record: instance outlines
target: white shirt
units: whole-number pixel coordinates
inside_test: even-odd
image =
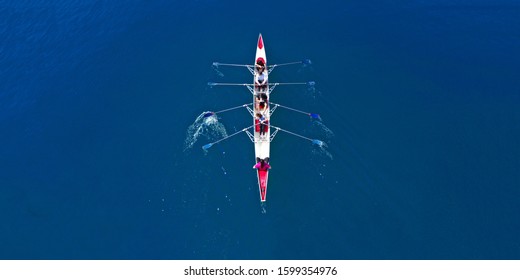
[[[257,82],[261,84],[263,84],[265,81],[267,77],[266,76],[263,72],[257,76]]]

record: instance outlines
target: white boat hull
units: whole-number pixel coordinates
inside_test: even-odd
[[[253,104],[255,116],[257,113],[261,113],[267,121],[266,124],[267,131],[263,134],[260,133],[258,125],[255,123],[256,117],[253,117],[253,121],[255,125],[254,134],[255,156],[255,162],[259,159],[269,159],[270,155],[270,140],[271,130],[268,124],[270,124],[270,112],[269,103],[267,102],[264,109],[262,111],[258,106],[257,96],[261,93],[265,93],[267,96],[267,100],[269,100],[269,86],[267,82],[265,87],[261,88],[255,86],[254,89]],[[265,66],[264,74],[268,82],[268,72],[266,54],[262,36],[260,33],[258,40],[255,60],[255,64],[258,62],[259,58],[264,60]],[[266,199],[267,187],[268,171],[263,172],[258,169],[257,174],[259,186],[260,199],[263,203]],[[256,83],[258,73],[255,68],[254,80],[253,83]]]

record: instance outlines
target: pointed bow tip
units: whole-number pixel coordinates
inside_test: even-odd
[[[263,42],[262,35],[260,32],[258,42],[258,48],[261,49],[262,49],[264,45]]]

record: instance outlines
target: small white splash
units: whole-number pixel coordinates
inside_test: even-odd
[[[200,137],[203,136],[207,139],[216,139],[226,137],[227,133],[224,125],[219,122],[217,115],[208,115],[212,113],[208,111],[200,114],[196,119],[193,124],[189,126],[187,130],[186,137],[184,145],[184,151],[191,149]]]
[[[313,129],[313,130],[317,130],[318,133],[323,134],[324,134],[326,139],[330,139],[334,137],[335,136],[334,132],[325,125],[321,120],[321,119],[318,120],[314,119],[312,123]]]
[[[207,126],[212,125],[218,122],[217,116],[213,115],[205,118],[203,118],[203,124]]]
[[[308,86],[306,93],[307,96],[312,98],[315,99],[316,99],[322,96],[322,92],[318,90],[315,88],[315,84],[312,84]]]
[[[224,77],[224,74],[219,70],[218,65],[215,65],[215,63],[212,67],[215,71],[218,76],[220,77]]]
[[[312,153],[319,156],[324,156],[330,159],[331,160],[333,160],[333,156],[332,155],[327,149],[328,147],[326,143],[322,142],[321,143],[320,145],[313,145],[314,149],[313,147]]]

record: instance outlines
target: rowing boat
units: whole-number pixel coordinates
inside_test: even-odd
[[[268,78],[267,61],[265,47],[262,36],[260,33],[258,40],[255,61],[255,67],[253,84],[255,84],[254,89],[253,104],[254,102],[254,113],[253,122],[255,125],[254,141],[255,149],[255,158],[257,162],[263,160],[269,162],[270,150],[270,133],[271,131],[268,126],[270,117],[268,102],[269,100],[269,89]],[[266,201],[267,187],[269,168],[257,168],[257,173],[260,197],[261,202]],[[261,120],[258,119],[258,116],[263,116],[265,120],[264,125],[260,125]],[[262,80],[265,84],[265,86],[261,85],[259,79],[262,74],[264,76]],[[263,101],[262,96],[264,94],[267,100]],[[259,68],[264,70],[260,73]],[[260,106],[262,101],[263,107]]]
[[[257,175],[260,198],[261,203],[266,201],[269,170],[270,168],[270,144],[278,132],[282,131],[294,136],[310,141],[318,146],[322,146],[323,142],[319,140],[309,138],[273,125],[271,123],[271,116],[277,108],[284,108],[299,113],[305,114],[315,119],[320,119],[318,114],[310,113],[271,102],[270,96],[275,87],[281,85],[308,85],[313,86],[315,82],[277,83],[270,83],[268,77],[275,67],[296,64],[302,64],[306,65],[310,64],[310,60],[307,59],[300,61],[272,65],[268,66],[267,61],[264,41],[262,35],[259,34],[256,50],[255,62],[253,65],[224,63],[214,62],[213,66],[216,70],[219,66],[246,67],[253,76],[253,83],[249,84],[219,83],[211,82],[207,84],[212,87],[217,86],[246,86],[253,95],[253,102],[214,112],[205,113],[204,117],[209,117],[221,113],[241,108],[246,108],[253,118],[253,125],[245,128],[214,142],[207,144],[202,147],[205,150],[218,143],[234,136],[242,132],[246,133],[254,144],[255,150],[255,167]],[[253,134],[248,130],[253,129]]]

